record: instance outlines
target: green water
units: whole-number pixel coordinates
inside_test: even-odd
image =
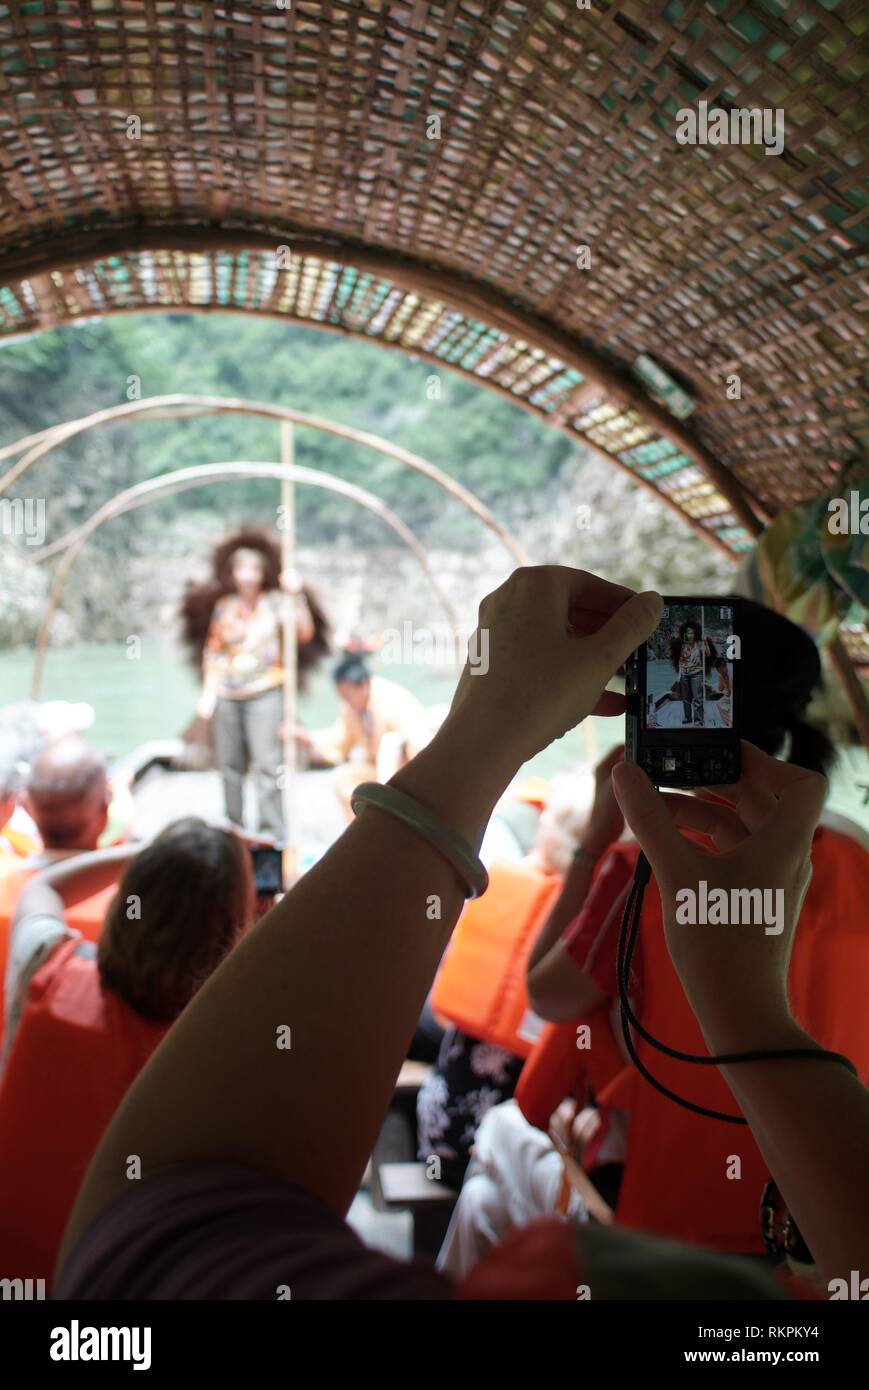
[[[176,737],[192,719],[199,690],[194,670],[171,641],[143,640],[139,659],[130,660],[124,643],[85,643],[48,652],[40,697],[45,700],[84,701],[94,707],[96,718],[88,739],[102,752],[120,758],[148,740]],[[561,766],[587,760],[586,741],[601,754],[622,737],[623,720],[594,720],[587,734],[575,730],[532,761],[528,770],[547,776]],[[418,663],[380,663],[375,657],[369,661],[371,669],[407,687],[426,705],[449,703],[457,680],[454,671]],[[329,724],[338,714],[338,700],[326,667],[312,680],[309,692],[299,700],[300,721],[311,729]],[[28,698],[33,670],[32,652],[24,649],[0,653],[0,704]]]
[[[140,658],[131,661],[124,643],[85,643],[48,652],[41,698],[87,702],[95,709],[96,719],[89,737],[94,746],[112,757],[121,757],[148,740],[178,736],[193,717],[199,687],[194,672],[171,640],[143,640]],[[591,719],[532,760],[526,770],[548,777],[560,767],[585,762],[594,755],[601,756],[624,736],[622,719]],[[869,829],[869,757],[862,748],[843,749],[831,779],[830,807]],[[419,663],[381,663],[375,658],[370,661],[371,669],[408,687],[425,705],[449,703],[456,682],[455,672]],[[0,705],[28,698],[33,668],[33,654],[25,649],[0,653]],[[310,691],[300,700],[300,721],[310,728],[325,726],[337,715],[338,701],[327,669],[312,680]]]

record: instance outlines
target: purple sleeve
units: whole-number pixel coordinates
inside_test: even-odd
[[[453,1297],[452,1283],[426,1266],[404,1263],[368,1248],[341,1218],[305,1191],[234,1165],[187,1165],[169,1168],[142,1182],[136,1182],[100,1212],[69,1255],[52,1293],[55,1299],[274,1300],[283,1299],[444,1299]]]

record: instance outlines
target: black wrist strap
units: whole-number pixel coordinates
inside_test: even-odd
[[[631,969],[637,941],[644,893],[651,876],[651,868],[645,854],[641,852],[636,864],[633,882],[626,901],[619,934],[617,968],[622,1030],[629,1056],[640,1074],[661,1093],[691,1112],[728,1123],[746,1125],[745,1118],[698,1105],[680,1096],[659,1082],[640,1059],[631,1032],[631,1028],[650,1045],[671,1058],[698,1065],[716,1066],[759,1061],[792,1060],[800,1058],[832,1062],[844,1066],[857,1077],[857,1070],[851,1061],[843,1055],[818,1047],[760,1050],[711,1056],[686,1053],[668,1046],[657,1039],[644,1027],[631,1008],[628,990]]]

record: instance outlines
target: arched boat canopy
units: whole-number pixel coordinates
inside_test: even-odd
[[[0,339],[104,313],[144,310],[233,310],[272,315],[366,338],[470,375],[627,468],[738,559],[769,517],[836,486],[844,467],[868,453],[866,250],[867,246],[865,9],[853,0],[684,4],[679,0],[347,0],[343,3],[174,0],[145,5],[127,0],[14,0],[0,7],[3,95],[0,117]]]
[[[170,0],[146,6],[126,0],[13,1],[0,9],[4,83],[1,162],[6,194],[0,220],[0,332],[10,335],[116,309],[232,309],[270,313],[375,339],[464,371],[593,443],[647,479],[736,550],[750,544],[751,522],[834,483],[840,466],[869,444],[869,407],[858,389],[866,342],[865,106],[864,11],[851,0],[810,0],[786,10],[775,0],[744,6],[560,0],[471,0],[272,4]],[[784,144],[682,144],[684,110],[781,112]],[[645,355],[683,386],[685,421],[656,404],[632,370]],[[732,375],[740,376],[741,398],[725,395]],[[277,264],[281,245],[291,248],[288,267]]]

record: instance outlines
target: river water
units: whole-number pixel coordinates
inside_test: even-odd
[[[87,701],[94,709],[97,718],[88,738],[101,751],[118,758],[148,740],[176,737],[192,719],[198,692],[197,676],[176,645],[169,640],[143,639],[140,653],[131,658],[124,643],[82,643],[48,652],[40,698],[47,700]],[[623,720],[594,720],[586,733],[576,730],[531,762],[528,770],[546,777],[563,765],[584,762],[597,749],[599,756],[622,736]],[[381,662],[376,656],[367,660],[371,670],[407,687],[426,705],[448,705],[457,680],[456,670],[422,663]],[[312,681],[309,692],[299,700],[300,722],[311,729],[328,725],[338,712],[338,700],[326,665]],[[29,698],[34,658],[28,649],[0,652],[0,705]]]
[[[92,744],[111,757],[121,757],[148,740],[176,737],[192,719],[198,690],[195,673],[172,640],[142,639],[140,654],[129,652],[125,643],[82,643],[48,652],[41,698],[86,702],[93,706],[97,718],[89,735]],[[531,761],[524,770],[548,777],[561,767],[583,763],[600,756],[624,736],[622,719],[591,719]],[[869,758],[862,749],[845,749],[831,779],[830,807],[869,829]],[[384,662],[375,657],[368,662],[372,670],[406,686],[426,705],[448,705],[457,679],[455,670],[420,662]],[[28,698],[33,668],[33,653],[25,648],[0,653],[0,705]],[[310,729],[328,725],[338,712],[338,702],[327,668],[312,680],[310,691],[300,699],[299,720]]]

